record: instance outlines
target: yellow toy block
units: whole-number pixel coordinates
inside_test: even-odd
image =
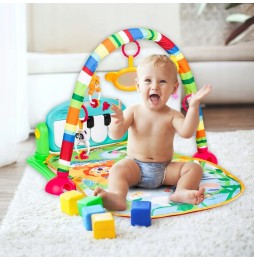
[[[75,190],[73,190],[65,192],[60,195],[60,204],[62,212],[66,213],[67,214],[72,216],[73,215],[77,215],[79,214],[78,210],[77,201],[83,198],[84,196],[83,194]]]
[[[108,212],[109,213],[105,213],[93,214],[92,217],[92,223],[93,235],[95,239],[114,238],[116,237],[115,226],[114,220],[112,214]]]

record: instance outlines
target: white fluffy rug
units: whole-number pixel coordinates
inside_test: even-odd
[[[86,231],[79,216],[71,217],[61,213],[59,206],[59,198],[48,194],[43,190],[46,183],[44,178],[30,167],[26,168],[23,178],[18,188],[0,228],[0,256],[137,256],[254,256],[254,130],[250,131],[243,131],[216,133],[207,133],[209,148],[218,158],[221,166],[242,180],[245,186],[245,191],[242,196],[230,203],[220,207],[196,213],[152,220],[152,227],[131,227],[129,218],[115,217],[117,236],[114,240],[94,240],[91,232]],[[175,148],[176,152],[183,153],[190,155],[195,149],[193,139],[183,140],[177,137]]]

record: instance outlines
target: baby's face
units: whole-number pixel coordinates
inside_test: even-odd
[[[173,75],[171,65],[158,64],[154,67],[153,63],[146,64],[139,70],[137,80],[137,86],[138,90],[141,94],[143,100],[148,107],[153,110],[159,110],[163,108],[172,94],[176,91],[178,86],[178,82]]]

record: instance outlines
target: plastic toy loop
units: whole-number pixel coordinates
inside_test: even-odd
[[[88,119],[88,112],[87,108],[83,105],[81,107],[84,111],[85,112],[85,116],[84,120],[81,120],[81,123],[83,123],[87,121]]]
[[[132,56],[135,57],[140,53],[140,46],[138,42],[137,41],[133,41],[133,44],[134,42],[137,46],[137,52]],[[125,51],[124,49],[125,45],[122,45],[122,53],[123,53],[125,57],[129,58],[129,56]]]
[[[192,94],[187,94],[189,95],[186,95],[182,102],[182,106],[185,111],[189,110],[188,109],[186,105],[187,101],[188,98],[191,97]]]

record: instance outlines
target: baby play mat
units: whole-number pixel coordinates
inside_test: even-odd
[[[115,215],[129,217],[132,201],[139,200],[144,200],[151,201],[152,205],[152,218],[164,217],[189,213],[191,212],[200,211],[216,207],[226,204],[237,198],[242,194],[244,186],[240,180],[219,166],[204,160],[196,159],[176,154],[174,156],[174,161],[196,161],[203,167],[204,173],[200,186],[205,187],[205,199],[201,204],[196,205],[172,202],[168,200],[170,194],[174,192],[174,187],[167,186],[163,186],[157,189],[130,188],[127,198],[127,210],[119,212],[114,212]],[[77,154],[73,152],[69,174],[71,179],[76,183],[78,190],[79,190],[87,195],[92,195],[95,188],[97,185],[107,190],[107,180],[110,167],[116,162],[126,156],[126,142],[123,142],[93,149],[89,155],[89,159],[85,160],[79,160]],[[47,164],[52,171],[56,173],[58,166],[59,155],[51,154],[47,159]]]

